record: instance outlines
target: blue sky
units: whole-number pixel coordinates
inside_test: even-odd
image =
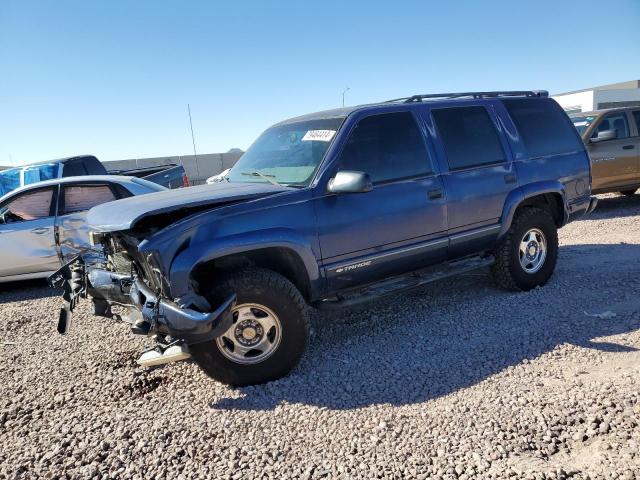
[[[580,1],[363,1],[171,1],[58,1],[2,0],[0,4],[0,165],[25,163],[81,153],[92,153],[104,160],[192,153],[186,103],[191,104],[198,153],[224,152],[233,147],[247,148],[262,130],[280,119],[341,105],[341,93],[348,85],[347,104],[364,103],[418,93],[502,89],[546,89],[557,92],[640,78],[640,0]]]

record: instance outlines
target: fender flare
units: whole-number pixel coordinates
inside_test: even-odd
[[[290,250],[298,256],[304,266],[309,283],[311,297],[321,292],[323,279],[310,241],[295,231],[285,228],[273,228],[217,238],[210,242],[201,242],[190,245],[173,259],[168,280],[172,297],[177,298],[185,297],[192,292],[191,274],[195,268],[218,258],[268,248],[285,248]]]
[[[569,216],[569,212],[566,200],[565,190],[563,184],[558,181],[543,181],[536,182],[519,187],[510,192],[505,201],[501,221],[501,228],[498,235],[498,239],[501,239],[508,231],[511,226],[517,208],[526,200],[539,195],[548,194],[559,194],[562,199],[563,213],[562,225],[567,223]]]

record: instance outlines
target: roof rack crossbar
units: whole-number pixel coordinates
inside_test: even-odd
[[[548,97],[548,92],[543,90],[535,90],[531,91],[500,91],[478,92],[465,92],[449,93],[427,94],[415,95],[386,101],[385,103],[392,103],[399,102],[408,103],[421,102],[425,99],[444,99],[469,98],[477,99],[486,98],[513,97]]]

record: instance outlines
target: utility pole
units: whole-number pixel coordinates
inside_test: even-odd
[[[346,88],[342,93],[342,107],[346,106],[345,105],[345,96],[346,92],[350,90],[350,87],[346,87]]]
[[[192,118],[190,109],[190,105],[188,102],[188,111],[190,127],[192,139],[193,148],[196,171],[198,178],[198,182],[200,179],[199,168],[197,156],[195,140],[192,122]]]

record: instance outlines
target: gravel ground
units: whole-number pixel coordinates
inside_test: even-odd
[[[79,309],[68,337],[57,336],[53,321],[61,301],[39,283],[3,286],[0,295],[0,324],[5,334],[0,346],[0,478],[66,477],[71,478],[427,478],[443,479],[504,478],[640,479],[640,197],[603,196],[595,214],[560,230],[561,249],[556,274],[546,287],[527,293],[507,293],[494,288],[485,270],[377,302],[361,309],[327,314],[314,313],[311,345],[301,365],[287,378],[267,385],[233,390],[208,379],[193,363],[184,362],[149,371],[135,366],[135,360],[146,340],[128,334],[127,327],[90,316],[86,303]]]

